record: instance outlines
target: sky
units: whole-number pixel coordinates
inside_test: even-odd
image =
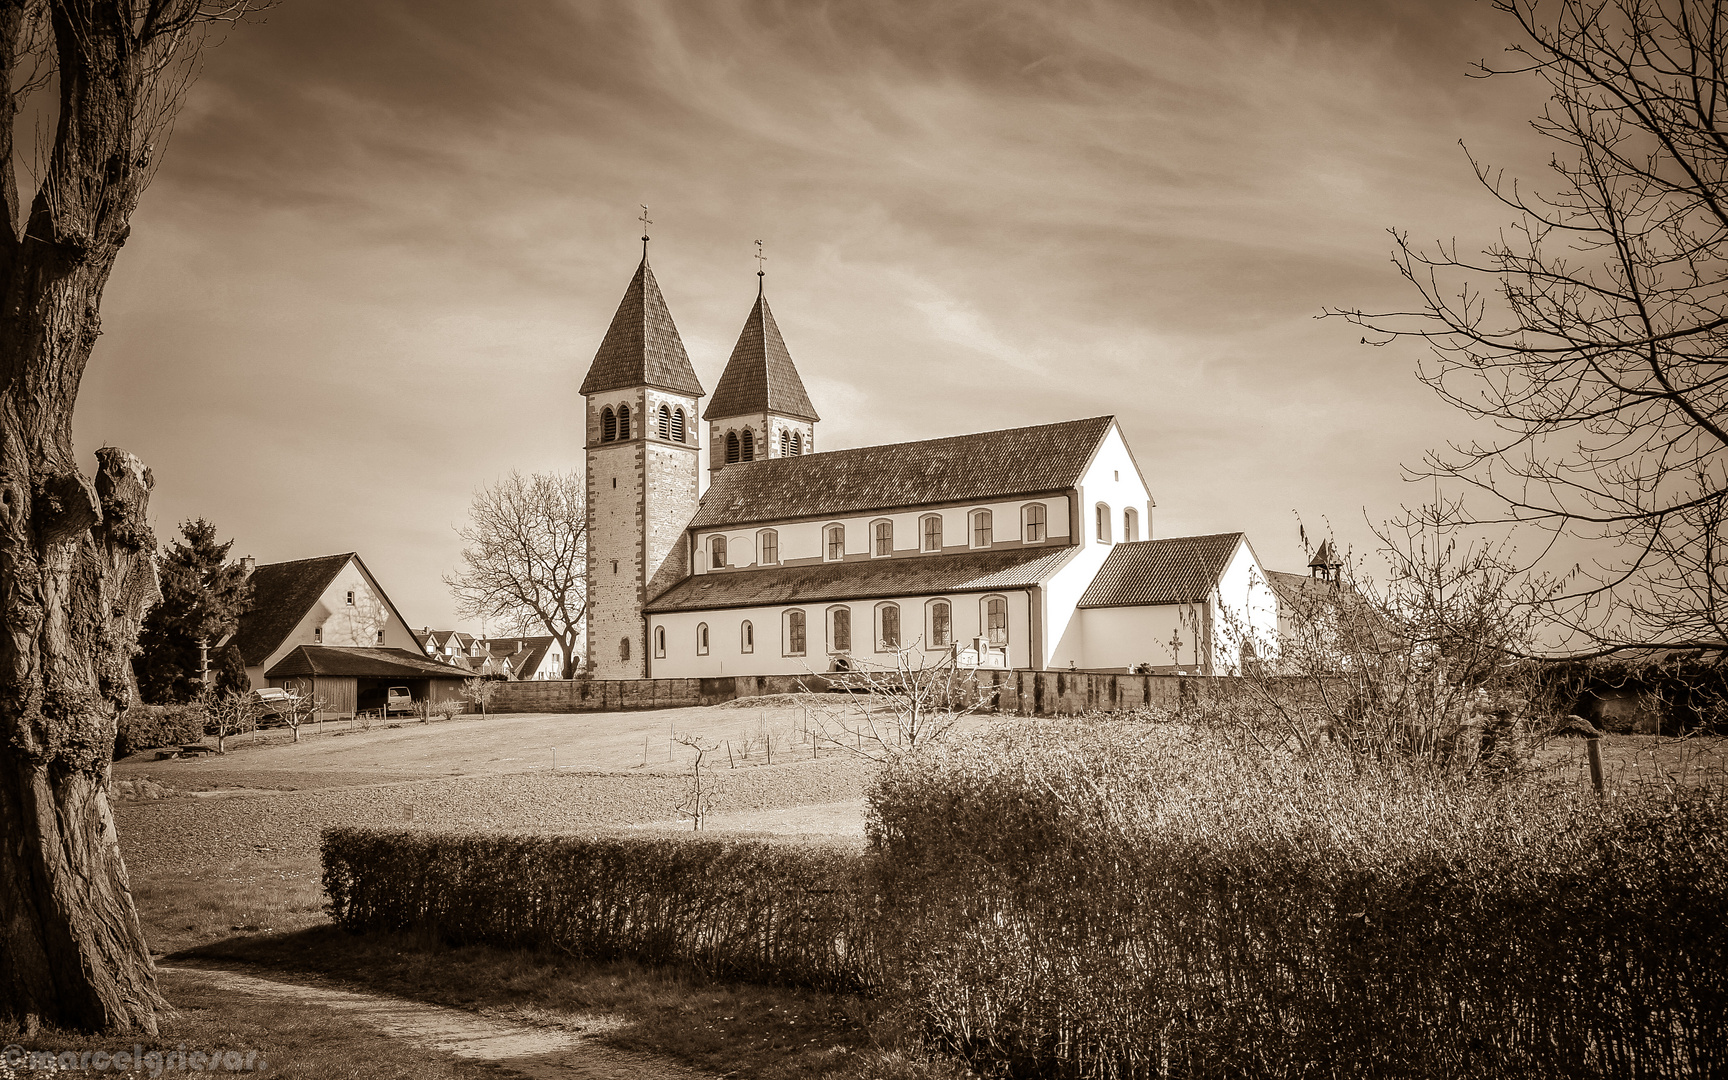
[[[1430,448],[1480,433],[1415,379],[1416,345],[1371,346],[1326,308],[1404,309],[1415,296],[1390,263],[1390,228],[1479,250],[1507,219],[1474,178],[1464,151],[1537,179],[1546,152],[1527,127],[1543,96],[1530,78],[1470,78],[1474,62],[1500,59],[1518,28],[1476,0],[1211,2],[817,2],[288,0],[210,49],[105,292],[102,329],[74,416],[80,454],[118,444],[153,467],[152,519],[160,539],[200,516],[262,563],[357,550],[412,625],[461,626],[441,577],[459,563],[457,532],[474,491],[510,473],[582,468],[580,382],[640,257],[640,204],[651,208],[651,262],[700,380],[712,391],[756,295],[755,240],[765,247],[768,300],[819,414],[818,446],[830,450],[1114,413],[1156,498],[1155,536],[1243,530],[1269,569],[1303,570],[1297,522],[1365,551],[1373,523],[1428,495],[1400,471]]]

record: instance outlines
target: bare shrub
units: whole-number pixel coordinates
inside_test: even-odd
[[[823,677],[844,695],[822,694],[808,716],[816,725],[806,729],[816,744],[878,760],[911,751],[943,739],[961,718],[983,707],[975,671],[958,665],[952,649],[930,657],[916,645],[896,651],[889,666],[875,667],[862,664]]]
[[[262,707],[250,691],[229,691],[206,694],[203,706],[207,733],[216,735],[218,753],[226,753],[226,739],[256,729]]]
[[[897,988],[939,1043],[989,1073],[1110,1077],[1210,1075],[1707,1075],[1728,1067],[1728,1051],[1716,1034],[1728,1021],[1728,866],[1719,854],[1728,814],[1723,790],[1634,792],[1603,801],[1587,789],[1530,779],[1494,783],[1429,773],[1363,771],[1350,756],[1260,745],[1239,727],[1200,731],[1182,724],[1024,722],[889,760],[869,803],[882,906],[899,924]]]

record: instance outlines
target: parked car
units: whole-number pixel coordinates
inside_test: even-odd
[[[282,714],[289,711],[297,699],[291,691],[277,687],[264,687],[252,691],[252,697],[259,709],[258,718],[259,727],[286,723],[281,718]]]
[[[385,716],[394,714],[405,715],[412,715],[415,711],[413,699],[410,690],[405,687],[392,687],[387,690],[385,709]]]

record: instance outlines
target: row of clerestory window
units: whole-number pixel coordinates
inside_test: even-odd
[[[883,601],[875,606],[875,648],[878,653],[896,651],[904,647],[900,604]],[[926,603],[926,632],[922,641],[925,648],[945,648],[954,643],[951,601],[938,599]],[[998,647],[1007,646],[1009,638],[1007,599],[1001,596],[989,596],[980,600],[980,625],[989,644]],[[852,608],[843,605],[829,608],[826,613],[828,652],[849,654],[853,649]],[[783,654],[789,656],[805,655],[807,651],[807,613],[800,609],[790,609],[783,614]],[[697,623],[694,645],[696,656],[709,655],[711,642],[708,622]],[[739,652],[747,654],[754,653],[754,626],[749,619],[739,624]],[[667,630],[663,625],[654,628],[654,654],[657,659],[667,656]]]
[[[663,404],[654,413],[654,432],[661,440],[682,443],[687,442],[687,419],[683,408],[673,408]],[[616,412],[609,406],[603,408],[601,415],[601,442],[628,440],[632,437],[632,419],[630,407],[626,404],[619,406]]]

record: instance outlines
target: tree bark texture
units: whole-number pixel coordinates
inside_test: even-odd
[[[0,1013],[32,1030],[40,1024],[104,1032],[157,1031],[157,1013],[166,1011],[131,895],[106,792],[117,713],[133,696],[130,661],[143,613],[159,594],[146,509],[152,477],[137,459],[114,447],[100,450],[94,482],[78,470],[72,440],[72,407],[99,328],[99,301],[148,170],[150,111],[139,100],[161,68],[151,68],[149,9],[110,0],[57,0],[47,4],[0,0],[0,66],[15,82],[33,48],[57,71],[58,124],[47,162],[37,162],[41,183],[25,216],[9,164],[18,94],[8,95],[0,124],[0,158],[6,161],[0,242],[0,604],[5,608],[0,658]]]

